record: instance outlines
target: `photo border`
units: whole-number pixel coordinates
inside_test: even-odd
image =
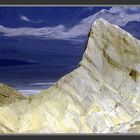
[[[4,7],[11,6],[20,6],[20,7],[24,6],[28,6],[28,7],[32,6],[36,7],[34,6],[69,6],[67,7],[74,6],[119,6],[123,5],[134,6],[140,6],[140,0],[0,0],[0,7],[6,6]],[[6,139],[15,140],[24,139],[29,140],[27,139],[39,140],[44,139],[42,140],[47,140],[47,138],[52,139],[62,139],[60,140],[69,139],[73,139],[71,140],[78,139],[82,140],[85,139],[92,139],[90,140],[98,139],[100,140],[105,139],[109,140],[110,139],[122,139],[124,140],[125,138],[128,139],[140,139],[140,134],[101,134],[64,134],[60,134],[56,133],[58,134],[4,134],[0,135],[0,138],[1,140]]]
[[[63,5],[138,5],[140,4],[140,0],[0,0],[0,5],[60,5],[58,6]]]

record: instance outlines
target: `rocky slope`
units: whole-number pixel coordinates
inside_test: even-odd
[[[3,106],[8,105],[14,102],[16,102],[23,99],[24,99],[28,98],[26,97],[20,93],[19,93],[14,89],[4,84],[1,84],[0,82],[0,106]]]
[[[20,101],[12,102],[9,104],[5,104],[0,107],[0,132],[3,133],[139,133],[140,131],[140,41],[135,38],[117,26],[113,25],[102,19],[99,19],[92,25],[87,46],[82,60],[80,63],[78,68],[60,79],[55,85],[40,94],[22,98]]]

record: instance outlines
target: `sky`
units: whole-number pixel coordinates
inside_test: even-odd
[[[140,7],[128,6],[104,7],[96,7],[88,6],[86,7],[0,7],[0,82],[8,84],[16,85],[21,84],[23,85],[33,83],[40,83],[55,82],[61,77],[75,69],[82,58],[84,52],[84,48],[88,38],[88,34],[91,26],[93,22],[99,18],[103,18],[108,21],[119,26],[123,29],[130,33],[139,40],[140,38]]]

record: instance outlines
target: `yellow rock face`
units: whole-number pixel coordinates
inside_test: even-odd
[[[6,92],[6,95],[3,95],[3,90],[0,85],[0,132],[3,133],[139,133],[140,131],[140,41],[135,38],[117,26],[113,25],[102,19],[100,19],[94,22],[91,29],[87,47],[78,68],[60,79],[55,85],[37,95],[27,96],[23,96],[19,94],[14,94],[17,92]]]

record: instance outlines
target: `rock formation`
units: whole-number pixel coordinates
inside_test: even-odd
[[[14,102],[19,101],[22,99],[26,99],[26,97],[20,93],[18,92],[14,89],[4,84],[0,84],[0,106],[4,106],[10,104]]]
[[[0,107],[0,132],[3,133],[140,133],[140,41],[136,39],[131,35],[115,25],[113,25],[102,19],[99,19],[93,23],[85,52],[78,68],[63,77],[53,86],[37,95],[34,95],[20,98],[16,96],[9,99],[7,104],[2,101],[0,96],[0,103],[4,103]],[[11,93],[6,92],[8,96],[12,97]],[[18,101],[15,101],[17,97]]]

